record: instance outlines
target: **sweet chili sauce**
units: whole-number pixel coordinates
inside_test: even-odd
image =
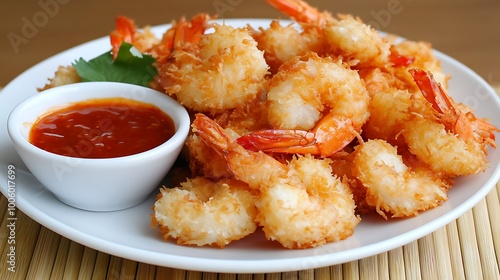
[[[66,156],[84,158],[109,158],[126,156],[144,152],[160,145],[172,137],[176,131],[172,118],[155,106],[137,101],[123,98],[103,98],[89,100],[75,103],[61,109],[56,110],[42,116],[33,124],[29,136],[29,141],[36,146],[50,152]]]

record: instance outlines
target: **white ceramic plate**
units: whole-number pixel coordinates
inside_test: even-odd
[[[449,200],[440,207],[433,209],[413,218],[386,221],[377,216],[363,217],[353,236],[343,241],[305,250],[289,250],[265,239],[262,231],[232,243],[224,249],[205,247],[186,247],[163,241],[157,231],[150,227],[150,216],[155,194],[142,204],[126,210],[108,213],[83,211],[68,206],[60,202],[29,173],[15,151],[6,130],[6,120],[13,107],[26,97],[36,94],[36,87],[42,87],[59,65],[68,65],[80,57],[90,59],[110,49],[108,38],[101,38],[65,51],[34,66],[13,80],[0,94],[0,191],[7,196],[7,166],[12,163],[16,168],[15,190],[17,207],[40,224],[70,239],[89,247],[117,256],[151,264],[189,270],[235,273],[254,273],[277,272],[317,268],[346,262],[378,254],[406,244],[430,233],[456,219],[483,199],[500,178],[500,150],[490,150],[491,167],[483,174],[458,179],[449,193]],[[436,52],[446,72],[452,74],[449,91],[455,99],[474,108],[479,116],[490,118],[493,124],[500,128],[500,101],[493,89],[482,79],[467,67],[442,53]],[[236,19],[224,21],[229,25],[243,26],[249,23],[255,26],[268,26],[270,20]],[[166,30],[166,26],[159,26],[152,29],[160,34]]]

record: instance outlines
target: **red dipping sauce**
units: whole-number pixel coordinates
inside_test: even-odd
[[[83,158],[109,158],[127,156],[147,151],[164,143],[174,135],[175,127],[172,118],[155,106],[137,101],[123,98],[104,98],[102,99],[92,99],[71,104],[67,107],[53,111],[40,117],[32,126],[29,137],[29,142],[42,149],[60,155]]]

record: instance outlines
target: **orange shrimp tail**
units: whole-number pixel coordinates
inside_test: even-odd
[[[112,54],[114,59],[116,59],[120,47],[123,42],[133,44],[133,37],[137,29],[134,21],[127,17],[123,16],[118,16],[116,19],[116,30],[112,31],[110,35],[110,39],[112,47]]]
[[[434,79],[432,74],[421,69],[414,68],[408,70],[412,76],[415,82],[419,88],[421,92],[427,101],[431,103],[432,107],[438,112],[442,114],[448,113],[454,106],[454,105],[449,97],[439,83]]]
[[[409,71],[424,97],[432,106],[436,112],[438,112],[441,122],[446,128],[448,130],[458,135],[464,139],[474,139],[474,130],[466,115],[459,109],[453,100],[442,87],[441,84],[434,79],[432,73],[419,69],[410,69]]]
[[[220,125],[219,125],[213,120],[201,113],[197,113],[194,120],[192,124],[193,132],[197,133],[208,146],[212,148],[218,153],[229,150],[232,141]]]
[[[473,114],[469,112],[467,116],[469,120],[472,124],[474,128],[474,129],[478,134],[482,141],[485,142],[491,146],[491,147],[496,148],[496,144],[495,140],[496,138],[494,133],[496,132],[500,132],[498,128],[491,124],[486,120],[478,118]]]
[[[241,137],[236,140],[238,144],[249,150],[279,153],[298,154],[307,154],[318,155],[322,157],[328,157],[339,151],[348,145],[353,139],[359,135],[354,129],[351,121],[347,119],[338,119],[333,117],[331,112],[327,117],[323,118],[313,131],[293,130],[272,130],[274,129],[256,131]]]
[[[210,27],[209,21],[213,18],[207,14],[196,14],[188,23],[184,17],[181,17],[179,21],[173,28],[173,35],[169,35],[165,40],[169,40],[171,42],[164,42],[171,45],[173,49],[178,49],[199,43],[206,29]]]
[[[188,23],[184,17],[181,17],[177,23],[173,23],[172,27],[163,35],[161,42],[150,51],[154,53],[158,64],[160,65],[166,62],[169,57],[174,50],[188,47],[198,43],[201,39],[206,29],[210,27],[209,21],[214,18],[206,14],[198,14],[192,18]]]
[[[266,0],[271,6],[300,23],[313,24],[311,23],[324,24],[323,20],[322,13],[315,8],[311,6],[305,2],[300,0]]]
[[[303,149],[307,148],[314,148],[314,133],[306,131],[300,130],[269,129],[268,129],[253,132],[249,134],[242,136],[237,139],[237,143],[249,150],[256,151],[262,150],[263,151],[282,152],[291,151],[293,147],[299,147]]]
[[[200,13],[193,17],[188,24],[187,28],[184,29],[183,43],[187,42],[191,44],[195,44],[200,41],[206,29],[207,29],[211,26],[209,23],[210,20],[216,18],[208,15],[209,14]]]
[[[416,57],[412,56],[408,56],[402,55],[398,52],[394,46],[390,46],[390,54],[389,59],[391,63],[392,63],[394,67],[406,67],[414,63]]]

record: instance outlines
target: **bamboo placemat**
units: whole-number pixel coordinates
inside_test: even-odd
[[[9,272],[6,257],[8,253],[7,234],[7,199],[1,195],[0,204],[0,214],[2,218],[0,278],[5,279],[171,279],[175,280],[242,279],[266,280],[319,279],[500,279],[499,269],[500,257],[500,182],[480,203],[453,222],[424,237],[399,248],[367,258],[338,265],[322,268],[293,272],[256,274],[227,274],[189,271],[151,265],[109,255],[81,245],[57,234],[34,221],[21,211],[17,211],[16,232],[17,256],[15,272]]]
[[[236,279],[241,280],[344,279],[500,279],[499,267],[500,257],[500,182],[496,187],[476,206],[451,223],[426,236],[399,248],[367,258],[329,267],[292,272],[256,274],[227,274],[189,271],[151,265],[117,257],[86,247],[59,235],[39,224],[19,210],[16,215],[16,272],[7,271],[8,238],[7,199],[2,195],[0,199],[0,214],[2,218],[0,234],[0,279],[162,279],[183,280]]]

